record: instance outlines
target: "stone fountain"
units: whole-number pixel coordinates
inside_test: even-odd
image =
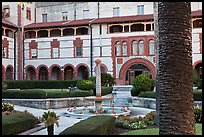
[[[95,60],[96,66],[96,96],[94,96],[84,97],[84,100],[91,101],[93,101],[95,105],[90,107],[86,106],[82,107],[78,107],[70,108],[67,110],[67,114],[72,116],[76,116],[89,117],[91,116],[103,114],[104,115],[112,115],[116,116],[121,115],[128,115],[130,114],[130,110],[126,107],[114,107],[114,105],[107,107],[103,107],[102,105],[102,101],[110,101],[110,102],[115,98],[112,96],[102,96],[101,93],[101,74],[100,69],[101,61],[102,60],[99,59]]]

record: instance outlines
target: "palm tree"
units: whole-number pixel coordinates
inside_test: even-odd
[[[191,11],[191,6],[190,2],[158,2],[158,16],[159,38],[159,84],[160,100],[159,131],[159,135],[178,135],[182,134],[187,135],[195,135],[195,126],[193,97],[192,86],[193,86],[192,79],[192,48]]]
[[[49,112],[44,112],[41,119],[41,122],[44,122],[44,124],[47,129],[48,135],[54,135],[54,125],[55,123],[58,127],[59,126],[58,122],[59,118],[59,116],[57,116],[55,112],[53,112],[47,111]]]

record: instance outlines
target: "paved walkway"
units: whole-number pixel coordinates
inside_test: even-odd
[[[127,101],[131,96],[130,91],[129,92],[125,91],[117,91],[117,94],[115,98],[114,105],[117,106],[128,106],[131,111],[131,115],[134,116],[144,115],[151,111],[155,111],[156,110],[146,108],[134,107],[132,107],[131,102]],[[66,108],[61,108],[57,109],[48,109],[55,112],[60,116],[59,121],[59,127],[57,127],[55,123],[54,128],[54,135],[57,135],[65,129],[69,127],[82,120],[82,119],[77,119],[77,117],[71,117],[73,116],[67,117],[66,114]],[[38,117],[42,116],[43,113],[48,111],[49,110],[39,109],[15,105],[15,110],[25,111],[26,110],[31,113],[35,116]],[[47,129],[45,128],[43,129],[38,131],[30,134],[31,135],[47,135]],[[109,96],[108,94],[107,96]],[[86,118],[82,118],[84,119]]]

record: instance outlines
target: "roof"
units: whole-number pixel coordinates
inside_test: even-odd
[[[87,19],[83,20],[73,20],[75,21],[68,20],[52,22],[46,22],[34,23],[27,25],[24,27],[25,29],[34,28],[40,28],[53,27],[62,26],[66,26],[81,25],[87,24],[93,19]]]
[[[18,28],[18,26],[9,21],[2,18],[2,24],[3,24],[7,25],[11,27]]]
[[[202,16],[202,10],[197,10],[199,11],[193,11],[191,12],[191,16]]]
[[[76,20],[70,21],[72,20],[64,21],[47,22],[34,23],[27,25],[24,27],[25,29],[34,28],[38,28],[55,27],[62,27],[66,26],[81,25],[87,25],[92,19],[92,24],[104,23],[108,23],[125,22],[133,21],[148,20],[153,19],[153,14],[145,14],[147,15],[142,15],[126,16],[114,17],[102,18],[90,19]],[[199,11],[192,11],[191,14],[193,16],[202,16],[202,10],[197,10]]]
[[[102,18],[97,19],[92,23],[102,23],[113,22],[111,23],[116,22],[120,22],[135,21],[144,20],[153,19],[153,14],[149,14],[147,15],[138,15],[134,16],[136,15],[132,16],[124,16],[116,17]]]

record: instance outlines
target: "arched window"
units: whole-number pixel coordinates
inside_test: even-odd
[[[137,41],[134,40],[132,43],[132,53],[133,55],[137,55]]]
[[[141,41],[139,41],[139,55],[143,55],[144,53],[144,43],[141,39]]]
[[[150,55],[155,54],[155,53],[154,40],[150,40],[149,43],[149,53]]]
[[[127,42],[123,42],[122,44],[122,48],[123,56],[126,56],[127,54]]]
[[[121,52],[120,42],[116,42],[116,55],[119,56]]]

